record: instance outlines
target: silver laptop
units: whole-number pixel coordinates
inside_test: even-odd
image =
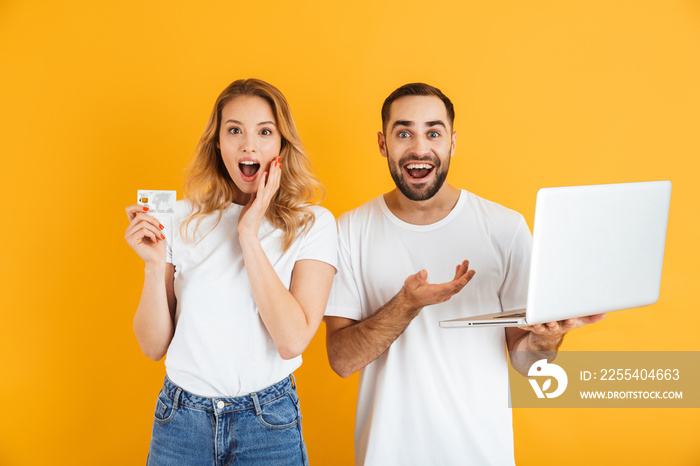
[[[527,309],[440,321],[440,327],[522,326],[639,307],[655,303],[659,297],[662,268],[671,192],[671,181],[645,182],[551,188],[540,189],[537,195],[527,302]]]

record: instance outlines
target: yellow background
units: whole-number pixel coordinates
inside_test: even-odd
[[[613,314],[599,324],[570,334],[563,350],[700,350],[697,334],[699,263],[700,2],[693,0],[468,1],[432,2],[409,0],[337,2],[320,1],[238,2],[131,1],[114,2],[5,0],[0,3],[0,130],[2,222],[0,355],[0,465],[64,464],[97,465],[143,464],[147,453],[154,404],[165,370],[140,353],[130,325],[142,282],[142,263],[122,239],[127,222],[122,208],[135,201],[136,189],[177,189],[181,197],[183,173],[217,94],[236,77],[260,77],[278,86],[289,99],[302,137],[329,193],[324,204],[337,215],[391,188],[388,170],[375,145],[381,102],[399,84],[420,80],[439,86],[456,103],[458,144],[448,181],[522,212],[532,227],[536,190],[546,186],[669,179],[674,183],[661,296],[658,304],[638,311]],[[516,457],[520,464],[699,464],[697,409],[514,410]],[[323,326],[304,356],[305,363],[298,373],[306,439],[312,464],[351,465],[356,376],[344,381],[331,372],[325,357]]]

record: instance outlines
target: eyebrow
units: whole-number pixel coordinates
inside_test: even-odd
[[[398,126],[405,126],[409,127],[413,126],[413,122],[412,121],[404,120],[398,120],[394,122],[392,126],[392,130]]]
[[[276,126],[276,124],[272,121],[265,121],[257,124],[257,126],[270,125]],[[223,123],[225,124],[232,123],[240,125],[243,123],[237,120],[230,119]]]
[[[392,130],[398,126],[402,126],[411,127],[414,125],[414,122],[406,120],[396,120],[392,126]],[[432,121],[425,122],[425,127],[441,126],[446,129],[445,123],[441,120],[436,120]]]
[[[445,123],[441,120],[433,120],[435,121],[430,121],[426,123],[426,126],[430,127],[437,126],[441,126],[446,129],[446,127]]]

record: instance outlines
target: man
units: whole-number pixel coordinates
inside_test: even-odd
[[[385,157],[397,188],[339,217],[340,263],[326,315],[328,357],[332,367],[342,378],[361,370],[355,434],[356,464],[361,465],[415,465],[514,464],[514,455],[506,351],[556,351],[567,331],[602,318],[598,316],[519,328],[441,329],[438,321],[525,307],[532,236],[522,215],[444,182],[456,145],[453,104],[439,89],[420,83],[401,86],[386,99],[382,111],[383,131],[377,134],[380,153]]]

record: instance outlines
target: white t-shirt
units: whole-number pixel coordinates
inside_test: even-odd
[[[197,230],[195,241],[186,243],[180,234],[179,227],[182,221],[191,211],[188,201],[177,201],[171,228],[167,229],[167,261],[175,266],[174,292],[177,299],[175,332],[169,347],[165,363],[168,376],[173,382],[189,392],[207,397],[235,397],[254,392],[274,384],[286,377],[301,365],[301,356],[286,361],[280,357],[273,341],[259,315],[246,272],[237,230],[238,219],[243,206],[233,204],[224,210],[220,223],[212,230],[217,218],[216,214],[206,217]],[[312,206],[316,221],[310,230],[296,239],[289,249],[283,254],[281,240],[283,232],[264,220],[257,235],[270,262],[284,285],[289,288],[294,265],[298,260],[311,259],[325,262],[337,268],[337,231],[333,214],[319,206]],[[194,230],[197,220],[193,220],[188,226],[190,233]]]
[[[425,307],[386,352],[361,371],[356,418],[355,448],[357,465],[514,465],[512,418],[510,407],[505,335],[504,328],[476,328],[442,329],[438,321],[525,307],[531,246],[531,234],[524,219],[520,214],[463,190],[456,205],[447,217],[432,225],[416,225],[405,223],[392,214],[381,196],[339,217],[339,266],[326,315],[343,317],[361,321],[371,316],[400,290],[408,276],[426,268],[429,283],[444,283],[453,280],[456,266],[466,258],[477,273],[469,284],[448,302]]]

